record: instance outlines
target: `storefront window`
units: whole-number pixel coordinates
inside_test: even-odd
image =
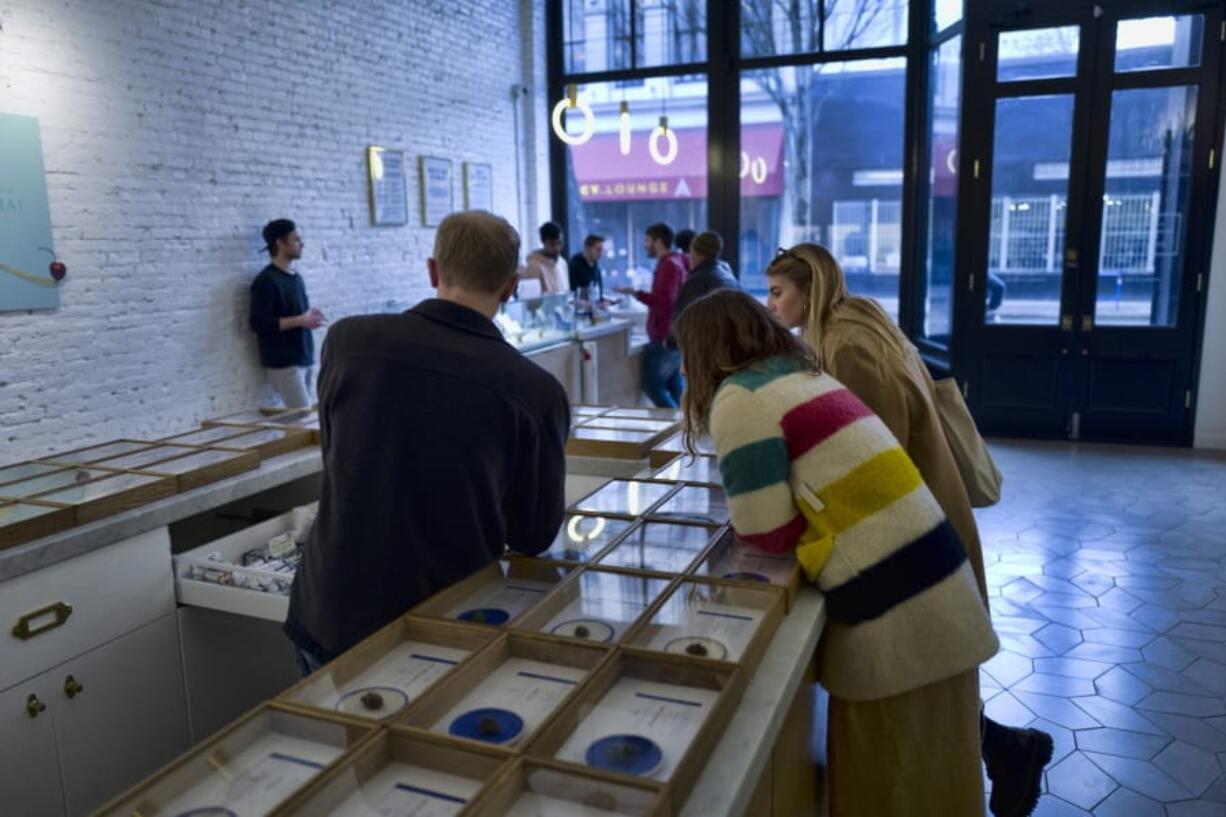
[[[774,0],[741,0],[742,54],[751,57],[896,46],[905,44],[908,30],[908,0],[805,0],[784,4]]]
[[[962,40],[961,36],[952,38],[933,50],[930,58],[928,135],[931,151],[928,171],[927,246],[924,269],[924,309],[921,336],[943,346],[948,346],[951,332],[957,208],[957,189],[959,162],[958,148],[961,78],[961,54]]]
[[[706,0],[563,0],[564,61],[566,73],[573,74],[702,62],[706,60]]]

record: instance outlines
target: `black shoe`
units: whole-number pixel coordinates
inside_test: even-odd
[[[1006,727],[986,719],[986,729],[983,752],[992,789],[989,805],[994,817],[1028,817],[1037,806],[1041,793],[1042,775],[1044,768],[1052,759],[1054,748],[1053,739],[1048,733],[1034,729],[1021,729]]]

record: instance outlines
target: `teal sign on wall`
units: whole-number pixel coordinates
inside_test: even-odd
[[[0,311],[55,308],[60,305],[57,283],[50,274],[50,265],[53,260],[49,207],[38,121],[34,118],[0,113]]]

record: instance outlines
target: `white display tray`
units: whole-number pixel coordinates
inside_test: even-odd
[[[315,505],[301,507],[174,557],[174,569],[177,599],[180,604],[212,609],[284,623],[288,613],[289,597],[241,587],[224,585],[187,577],[192,565],[229,569],[249,575],[266,576],[270,574],[255,568],[241,567],[241,557],[246,552],[263,547],[273,538],[283,533],[301,528],[307,519],[314,514]],[[225,562],[210,561],[207,556],[212,553],[219,553]],[[285,578],[285,574],[276,574],[281,578]]]

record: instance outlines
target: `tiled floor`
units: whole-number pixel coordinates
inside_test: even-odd
[[[1004,724],[1042,728],[1054,736],[1056,749],[1036,816],[1057,817],[1092,814],[1098,817],[1226,817],[1226,459],[1182,450],[995,441],[992,447],[1005,478],[1003,503],[979,512],[994,619],[1004,649],[982,670],[983,692],[989,714]]]

